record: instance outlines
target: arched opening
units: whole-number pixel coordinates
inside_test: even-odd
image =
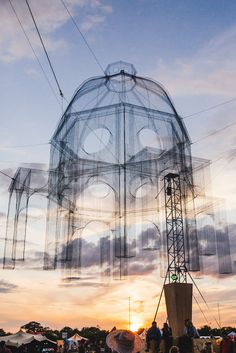
[[[110,132],[107,128],[103,127],[98,127],[100,128],[95,129],[88,133],[88,134],[85,139],[83,146],[84,151],[89,154],[92,154],[97,153],[106,148],[109,142],[111,137],[111,133]]]
[[[145,127],[139,131],[138,135],[140,142],[143,147],[149,147],[162,150],[163,148],[162,140],[161,139],[160,135],[156,132],[149,128]]]

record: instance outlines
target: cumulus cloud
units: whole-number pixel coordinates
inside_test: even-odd
[[[92,28],[103,22],[104,22],[105,17],[104,16],[96,15],[88,15],[84,20],[81,25],[81,29],[84,31],[88,31]]]
[[[101,241],[94,243],[92,241],[88,241],[84,239],[75,239],[67,245],[64,246],[60,255],[59,256],[62,261],[62,266],[65,269],[72,270],[81,269],[81,276],[75,277],[74,279],[84,279],[84,275],[89,273],[94,275],[94,273],[101,274],[113,274],[116,278],[116,274],[120,273],[120,261],[118,252],[114,255],[113,250],[115,247],[114,240],[107,237],[101,237]],[[122,266],[124,266],[122,272],[127,272],[128,275],[133,276],[146,275],[151,273],[157,269],[158,263],[159,252],[155,251],[149,251],[136,248],[136,244],[134,241],[127,244],[127,247],[134,257],[130,257]],[[142,233],[140,233],[138,238],[137,243],[141,243]],[[65,261],[62,259],[66,259],[67,254],[69,261]],[[73,281],[73,274],[72,279]]]
[[[12,283],[8,282],[4,280],[0,280],[0,293],[9,293],[14,291],[18,286]]]
[[[236,66],[235,58],[236,50],[236,26],[233,26],[220,35],[215,37],[191,57],[181,58],[178,59],[170,66],[162,62],[158,62],[158,79],[168,87],[170,91],[177,95],[198,95],[202,94],[230,96],[228,97],[233,97],[236,83],[236,74],[235,76]]]
[[[0,60],[7,63],[25,58],[31,58],[34,56],[17,19],[14,13],[14,9],[36,53],[42,53],[42,48],[25,1],[21,0],[12,0],[13,11],[9,1],[1,1],[0,6],[0,29],[1,33],[0,44]],[[67,12],[64,7],[62,2],[54,0],[49,2],[46,0],[37,1],[33,0],[30,3],[31,8],[47,49],[49,51],[56,51],[65,49],[69,46],[64,38],[57,38],[56,31],[66,24],[70,19]],[[92,29],[105,21],[107,16],[112,13],[112,7],[106,4],[102,1],[94,0],[68,0],[64,2],[82,30],[87,31]],[[80,14],[80,19],[77,18],[78,11]]]

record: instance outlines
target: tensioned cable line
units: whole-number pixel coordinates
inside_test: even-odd
[[[206,112],[211,111],[209,110],[217,109],[217,108],[233,102],[236,101],[236,98],[232,98],[232,99],[225,101],[221,103],[217,104],[205,109],[199,111],[186,116],[182,117],[182,119],[186,119],[203,113]]]
[[[204,302],[208,310],[210,311],[210,308],[204,297],[196,283],[189,271],[188,270],[188,275],[189,275],[193,283],[197,290]],[[219,328],[221,328],[219,323],[217,319],[213,316],[213,317]]]
[[[198,139],[191,143],[192,144],[198,143],[199,142],[209,137],[214,136],[214,135],[219,133],[224,130],[228,129],[228,128],[233,126],[236,125],[236,122],[234,122],[232,123],[227,125],[219,129],[212,132],[205,136],[202,136],[204,137]]]
[[[153,322],[154,321],[156,321],[156,319],[160,305],[162,297],[164,290],[164,286],[165,286],[168,275],[168,269],[167,269],[164,280],[162,287],[161,293],[160,294],[159,299],[155,313],[154,318]]]
[[[64,97],[57,78],[46,49],[35,20],[31,9],[29,5],[28,0],[25,0],[27,5],[33,21],[39,37],[44,50],[51,69],[59,90],[61,97],[65,99]],[[85,43],[103,73],[105,73],[103,68],[100,63],[97,57],[91,47],[88,43],[86,39],[70,12],[68,8],[63,0],[61,2],[66,10]],[[56,96],[54,91],[39,60],[27,35],[11,1],[12,0],[8,0],[16,17],[28,42],[41,68],[44,74],[46,79],[52,90],[55,96]],[[185,119],[213,109],[215,109],[226,104],[236,101],[236,98],[226,101],[208,108],[181,118]],[[236,124],[236,123],[232,123],[199,139],[191,143],[193,144],[197,143],[222,131]]]
[[[63,94],[57,78],[54,70],[50,59],[43,41],[42,37],[40,33],[34,17],[32,11],[28,2],[28,0],[25,0],[34,24],[39,37],[41,43],[48,61],[50,67],[57,85],[59,92],[60,96],[65,99],[64,95]]]
[[[68,8],[63,0],[61,0],[61,2],[63,5],[68,14],[71,19],[77,30],[81,36],[85,44],[94,58],[97,64],[103,73],[105,74],[105,72],[97,57],[95,53],[89,44],[84,35],[77,24]]]
[[[218,130],[214,131],[203,137],[191,143],[192,145],[201,141],[207,138],[219,133],[224,130],[235,125],[236,125],[236,122],[229,124]],[[22,145],[16,146],[12,146],[0,147],[0,151],[2,149],[20,148],[27,147],[31,147],[44,145],[51,144],[46,142],[44,143],[34,144]],[[224,157],[220,157],[215,160],[214,160],[210,163],[213,163]],[[229,152],[228,151],[228,150],[224,152],[223,153]],[[100,138],[96,135],[96,136],[98,139]],[[102,141],[103,140],[99,141],[102,142]]]
[[[47,58],[51,69],[58,87],[61,97],[65,99],[62,92],[50,60],[41,36],[35,20],[31,9],[29,5],[28,0],[25,0],[29,10],[32,18],[39,37]],[[93,56],[98,65],[104,74],[104,71],[97,57],[92,49],[88,43],[85,37],[81,31],[63,0],[61,0],[62,3],[74,24],[79,32],[85,43],[88,48]],[[38,58],[28,37],[18,16],[12,4],[11,0],[9,0],[9,2],[21,27],[30,46],[43,72],[49,84],[52,89],[54,94],[56,94],[55,93],[52,87]],[[236,100],[236,98],[235,98],[228,101],[223,102],[219,104],[198,112],[192,114],[188,116],[183,117],[182,119],[189,118],[187,117],[193,116],[218,107],[232,102]],[[193,144],[197,143],[222,131],[236,124],[236,123],[232,123],[197,140],[191,143]],[[27,147],[29,146],[24,146]]]
[[[41,143],[22,145],[6,146],[0,146],[0,150],[11,149],[19,148],[20,150],[21,148],[34,147],[47,145],[51,144],[49,142],[47,143]]]
[[[227,167],[228,169],[229,164],[231,164],[234,160],[234,159],[232,156],[231,159],[228,161],[227,162],[217,173],[212,176],[211,181],[212,181],[217,177],[224,171],[226,170]]]
[[[99,60],[94,51],[89,44],[85,36],[82,32],[72,15],[65,3],[64,0],[60,0],[61,2],[68,14],[71,19],[77,30],[81,36],[84,42],[94,59],[97,64],[105,76],[106,76],[106,73],[101,64]],[[119,96],[120,102],[122,102],[120,95]],[[110,80],[111,86],[113,86],[112,80],[111,82]]]
[[[37,55],[29,38],[18,15],[13,5],[11,0],[8,0],[16,18],[21,28],[28,43],[39,65],[42,71],[44,76],[50,87],[59,105],[61,106],[61,105],[58,99],[53,87],[50,82],[42,65]]]
[[[203,316],[206,321],[207,325],[211,326],[210,325],[210,323],[201,307],[197,299],[193,293],[193,297],[195,301],[198,306],[198,307],[201,312]]]

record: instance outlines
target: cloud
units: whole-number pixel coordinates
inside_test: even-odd
[[[234,26],[219,35],[215,37],[191,57],[186,58],[182,57],[177,59],[171,66],[159,61],[157,70],[158,74],[158,79],[166,85],[170,91],[176,95],[198,95],[202,94],[213,95],[218,95],[230,97],[234,96],[236,81],[236,64],[235,60],[236,50],[236,26]]]
[[[108,237],[101,237],[102,242],[95,243],[84,239],[75,239],[69,244],[64,246],[59,256],[62,260],[62,268],[63,266],[66,272],[67,269],[69,273],[81,269],[81,273],[74,279],[80,278],[79,279],[83,280],[85,274],[92,274],[96,273],[102,275],[114,274],[114,278],[120,271],[120,259],[115,257],[115,254],[112,254],[113,249],[115,248],[113,239],[109,239]],[[124,272],[127,265],[128,275],[132,276],[145,275],[149,274],[156,270],[158,265],[157,260],[158,258],[157,251],[145,251],[145,250],[136,248],[135,242],[126,245],[127,247],[132,254],[136,252],[136,257],[131,257],[124,266]],[[138,238],[137,243],[141,243],[142,233],[140,233]],[[66,254],[72,260],[67,262],[63,261],[66,257]],[[71,275],[72,279],[73,281],[73,275]],[[81,256],[80,260],[77,259]]]
[[[42,53],[43,50],[25,1],[21,0],[11,0],[14,10],[12,8],[9,1],[0,1],[0,29],[1,33],[0,44],[0,60],[7,63],[26,58],[33,58],[34,55],[15,15],[15,11],[36,53]],[[47,50],[56,52],[60,49],[62,51],[68,48],[68,42],[63,38],[57,38],[57,31],[69,22],[70,18],[61,1],[31,0],[30,6]],[[98,0],[68,0],[64,2],[82,30],[87,31],[92,29],[102,23],[106,20],[106,16],[112,13],[112,7]],[[76,18],[79,11],[80,16],[79,20]]]
[[[0,280],[0,293],[8,293],[13,292],[17,287],[18,289],[18,286],[12,283],[8,282],[4,280]]]
[[[104,16],[96,15],[90,15],[85,18],[86,19],[82,22],[81,26],[81,30],[86,31],[86,32],[90,30],[100,24],[104,22],[105,18]]]

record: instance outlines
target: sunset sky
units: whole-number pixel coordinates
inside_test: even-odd
[[[213,197],[224,199],[224,210],[227,214],[232,250],[233,275],[228,276],[206,273],[196,277],[196,281],[211,309],[210,313],[198,296],[202,309],[208,313],[207,322],[194,302],[193,322],[198,326],[206,324],[216,327],[215,317],[220,313],[222,325],[236,325],[236,276],[236,185],[235,181],[236,153],[236,119],[234,111],[236,107],[236,2],[232,0],[119,0],[64,0],[80,29],[90,45],[103,69],[110,63],[122,60],[133,64],[140,76],[147,76],[161,83],[168,91],[179,114],[184,120],[192,142],[192,152],[194,156],[211,160],[211,185]],[[33,269],[43,264],[42,256],[45,239],[45,224],[46,202],[45,198],[39,209],[37,204],[31,211],[31,219],[29,223],[31,248],[38,251],[37,263],[31,262],[31,269],[0,270],[0,295],[1,307],[0,328],[14,332],[22,325],[32,320],[53,328],[95,326],[110,329],[114,326],[127,328],[129,317],[129,296],[131,303],[131,322],[144,327],[149,326],[153,318],[163,282],[163,271],[159,265],[161,260],[152,255],[150,264],[143,264],[137,274],[121,281],[102,281],[99,277],[90,283],[63,283],[60,271],[45,271]],[[0,0],[0,91],[1,95],[0,170],[12,177],[18,166],[48,165],[50,147],[49,141],[67,104],[66,100],[62,102],[24,0]],[[69,101],[80,84],[89,77],[102,75],[102,71],[68,16],[61,0],[29,0],[64,96]],[[3,257],[10,178],[0,174],[0,259]],[[43,68],[43,72],[25,36],[13,10],[12,4]],[[163,300],[157,320],[160,326],[167,319]]]

